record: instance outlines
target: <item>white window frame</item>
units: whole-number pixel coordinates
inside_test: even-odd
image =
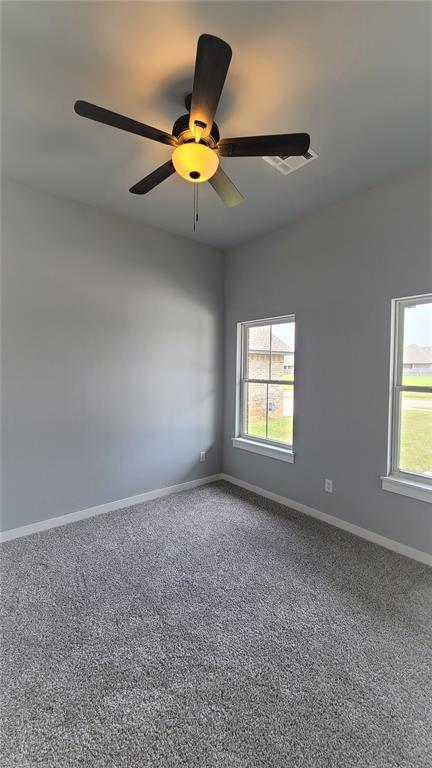
[[[432,294],[422,294],[424,295],[400,298],[392,300],[392,333],[390,379],[388,451],[388,460],[387,475],[381,477],[383,489],[424,501],[432,503],[432,479],[419,474],[400,469],[399,464],[400,430],[400,402],[401,396],[404,391],[432,393],[432,387],[408,385],[403,385],[403,351],[404,329],[404,312],[406,308],[432,302]]]
[[[294,323],[294,332],[296,336],[296,319],[294,314],[237,323],[237,360],[236,395],[235,436],[232,441],[234,447],[290,463],[294,463],[295,454],[293,449],[293,445],[279,441],[249,435],[243,428],[244,401],[243,394],[245,384],[250,383],[276,384],[285,385],[285,380],[250,379],[244,375],[247,370],[247,345],[246,341],[248,329],[255,326],[275,325],[292,322]],[[294,408],[295,410],[295,342],[294,344],[294,373],[293,388]],[[293,413],[293,444],[294,442],[294,411]],[[270,338],[270,355],[271,353],[271,336]]]

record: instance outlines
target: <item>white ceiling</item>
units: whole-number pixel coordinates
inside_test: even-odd
[[[2,142],[4,175],[192,238],[192,186],[176,176],[168,180],[147,196],[137,197],[127,191],[132,184],[169,158],[170,148],[75,116],[73,109],[75,99],[85,99],[169,131],[176,117],[183,113],[182,98],[191,89],[196,43],[199,33],[208,32],[224,38],[233,47],[233,58],[217,118],[222,136],[307,131],[320,158],[285,178],[260,158],[224,159],[223,166],[247,199],[239,208],[226,209],[209,185],[200,185],[200,221],[196,238],[222,247],[237,243],[277,227],[348,194],[432,159],[431,33],[432,4],[412,2],[76,2],[13,2],[2,2]]]

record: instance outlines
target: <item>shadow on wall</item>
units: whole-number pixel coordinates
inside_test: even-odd
[[[4,448],[4,528],[10,528],[100,504],[220,471],[220,446],[222,399],[222,256],[213,249],[154,230],[144,230],[141,225],[10,182],[3,196],[3,255],[7,292],[4,303]],[[207,462],[199,464],[199,452],[208,450]]]

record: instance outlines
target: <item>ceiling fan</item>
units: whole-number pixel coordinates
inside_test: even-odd
[[[145,194],[176,172],[183,178],[195,184],[208,181],[227,206],[234,206],[242,202],[244,198],[221,167],[219,157],[282,156],[306,155],[311,140],[307,133],[284,134],[220,139],[219,129],[214,119],[232,56],[231,47],[220,38],[204,33],[198,39],[192,95],[186,96],[185,103],[188,114],[182,115],[175,121],[171,134],[82,100],[75,102],[74,109],[78,115],[106,124],[173,147],[171,159],[132,186],[129,191],[134,194]]]

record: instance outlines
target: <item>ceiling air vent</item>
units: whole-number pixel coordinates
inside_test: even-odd
[[[303,156],[292,156],[288,157],[270,156],[264,156],[263,159],[284,175],[287,175],[299,169],[313,160],[318,158],[318,154],[312,149],[311,149]]]

